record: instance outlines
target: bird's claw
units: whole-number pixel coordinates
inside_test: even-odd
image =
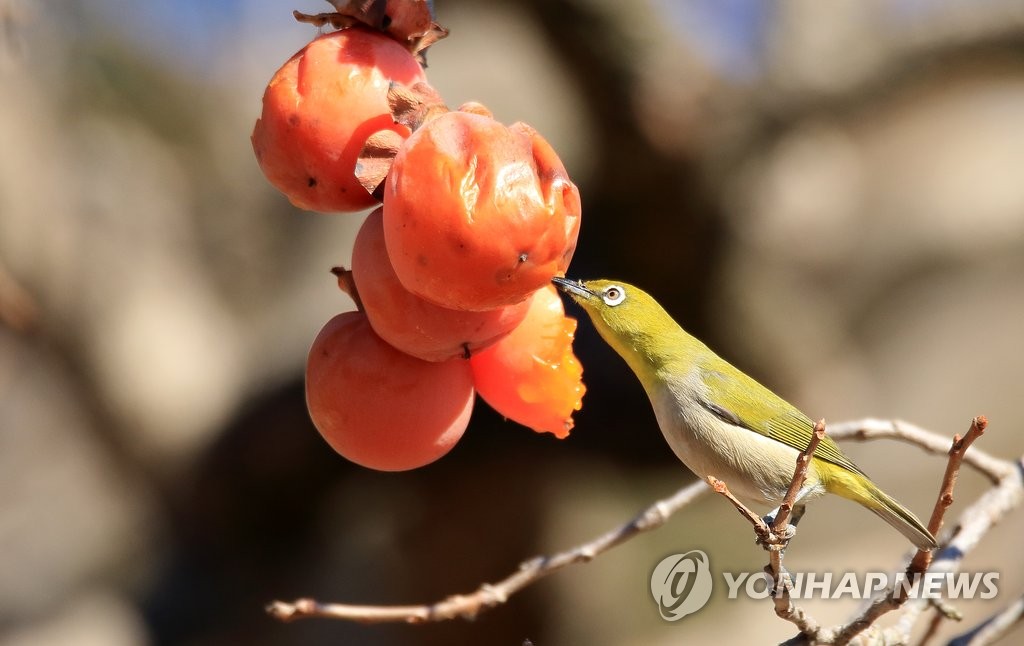
[[[781,540],[788,543],[796,534],[797,530],[795,525],[791,524],[788,524],[780,530],[778,535]]]
[[[783,551],[787,547],[789,542],[796,536],[796,528],[793,524],[788,524],[777,532],[773,530],[769,524],[769,532],[767,536],[758,536],[754,542],[769,551]]]

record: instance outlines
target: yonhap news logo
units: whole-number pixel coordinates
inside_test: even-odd
[[[865,600],[882,591],[892,588],[896,598],[948,600],[976,599],[988,600],[997,596],[1000,574],[996,572],[928,572],[912,578],[903,573],[869,572],[791,572],[790,596],[794,599],[850,599]],[[650,590],[662,618],[667,621],[677,621],[702,609],[709,600],[714,584],[708,555],[703,550],[691,550],[683,553],[669,555],[656,565],[650,579]],[[722,572],[718,575],[725,586],[727,599],[735,599],[743,596],[753,599],[764,599],[772,595],[771,580],[764,571],[751,572]]]
[[[692,550],[683,554],[673,554],[662,560],[655,568],[651,578],[651,593],[658,605],[661,617],[667,621],[676,621],[703,608],[709,599],[712,591],[712,577],[707,554],[700,550]]]

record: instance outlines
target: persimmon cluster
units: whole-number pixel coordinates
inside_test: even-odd
[[[575,248],[581,217],[580,195],[551,145],[527,124],[502,125],[479,103],[450,112],[428,82],[421,63],[423,47],[443,32],[431,19],[418,21],[432,31],[395,33],[396,21],[336,13],[299,18],[343,28],[317,37],[283,65],[269,82],[251,139],[257,159],[268,180],[300,208],[326,213],[355,212],[379,205],[366,218],[354,242],[351,271],[336,268],[340,286],[352,296],[359,309],[337,315],[324,326],[312,344],[306,366],[306,399],[313,423],[339,454],[366,467],[391,471],[415,468],[437,460],[454,446],[466,430],[476,393],[501,414],[537,431],[567,436],[584,392],[581,367],[571,348],[577,321],[567,317],[550,279],[564,274]],[[407,17],[428,6],[420,0],[370,3]]]

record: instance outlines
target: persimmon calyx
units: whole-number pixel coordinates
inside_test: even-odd
[[[431,4],[425,0],[404,0],[390,3],[386,0],[326,0],[335,8],[334,12],[308,14],[298,11],[292,11],[296,21],[322,28],[329,26],[337,30],[347,29],[357,25],[362,25],[389,35],[416,57],[420,64],[426,67],[425,50],[449,35],[449,30],[435,21]]]

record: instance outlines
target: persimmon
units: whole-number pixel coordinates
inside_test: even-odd
[[[495,342],[513,330],[525,317],[530,304],[526,301],[483,312],[458,311],[440,307],[406,290],[397,278],[386,250],[384,235],[382,209],[377,209],[368,216],[356,237],[352,257],[352,274],[362,306],[375,332],[384,340],[399,350],[428,361],[441,361],[461,356],[466,357]]]
[[[552,285],[535,291],[530,301],[530,308],[523,322],[504,339],[470,358],[476,390],[487,403],[503,416],[540,432],[550,432],[561,438],[566,438],[573,426],[572,413],[581,408],[585,387],[582,381],[582,366],[571,349],[577,320],[565,316],[562,302]]]
[[[379,338],[373,331],[365,315],[357,311],[336,315],[320,331],[310,349],[306,367],[306,402],[313,424],[333,449],[352,462],[381,471],[398,471],[412,469],[431,463],[449,452],[462,436],[468,424],[474,400],[471,368],[466,361],[459,359],[446,362],[427,362],[400,352]]]
[[[519,302],[566,270],[575,248],[580,224],[581,206],[578,192],[553,149],[536,131],[521,122],[508,127],[487,116],[466,112],[449,112],[426,122],[406,140],[395,156],[384,190],[384,225],[386,245],[395,273],[405,288],[429,301],[451,309],[484,310]]]
[[[377,201],[358,182],[354,174],[356,161],[367,138],[377,131],[391,130],[403,137],[410,136],[409,128],[393,122],[387,98],[390,82],[411,85],[426,79],[422,68],[409,51],[387,35],[360,26],[319,36],[298,52],[275,73],[264,94],[262,114],[255,125],[251,140],[259,165],[270,182],[300,208],[323,212],[356,211],[372,206]]]

